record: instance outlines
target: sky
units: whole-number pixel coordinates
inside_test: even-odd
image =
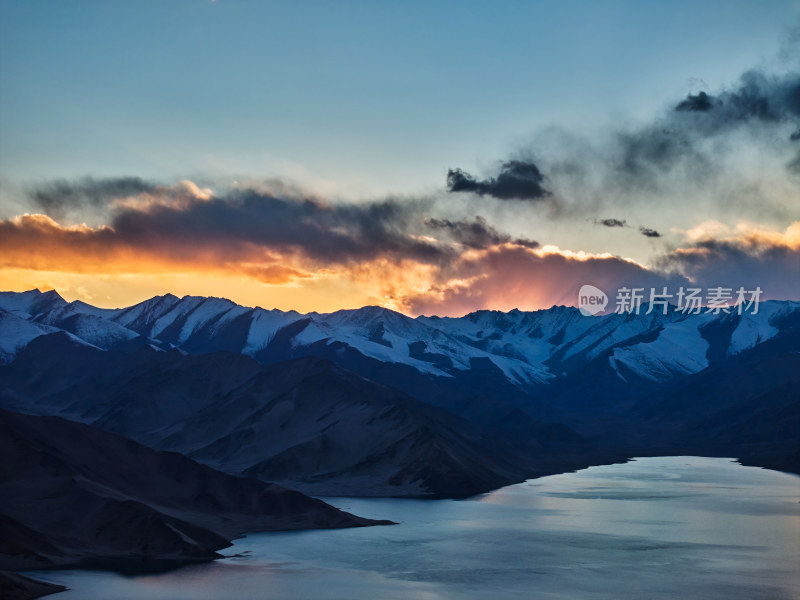
[[[800,4],[797,0],[684,2],[598,1],[536,2],[282,2],[231,0],[31,2],[0,0],[0,290],[55,289],[64,297],[109,307],[126,306],[161,293],[223,296],[250,306],[321,312],[377,304],[410,314],[460,315],[478,309],[535,309],[576,302],[579,287],[591,283],[612,294],[621,287],[763,289],[764,298],[800,300]]]

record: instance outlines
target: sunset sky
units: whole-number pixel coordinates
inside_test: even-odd
[[[613,293],[618,287],[761,287],[766,298],[800,300],[800,4],[796,0],[675,2],[612,1],[528,2],[277,2],[237,0],[31,2],[0,0],[0,290],[55,289],[64,297],[107,307],[124,306],[164,293],[223,296],[245,305],[319,312],[377,304],[412,314],[460,315],[478,309],[534,309],[576,303],[579,286],[590,283]]]

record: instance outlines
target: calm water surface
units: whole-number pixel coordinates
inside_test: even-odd
[[[72,590],[53,597],[65,600],[88,599],[342,599],[443,598],[642,599],[800,599],[800,476],[741,466],[728,459],[687,457],[641,458],[626,464],[590,468],[582,471],[533,480],[464,501],[332,498],[327,501],[362,516],[399,520],[398,526],[248,535],[225,551],[229,558],[160,575],[128,577],[110,573],[79,571],[37,572],[33,575],[69,586]]]

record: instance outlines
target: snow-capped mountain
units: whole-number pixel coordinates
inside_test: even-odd
[[[11,362],[20,350],[39,336],[57,332],[56,328],[32,322],[16,314],[0,308],[0,364]]]
[[[756,314],[686,314],[676,311],[587,317],[572,307],[557,306],[539,311],[480,311],[458,318],[420,317],[414,319],[388,309],[373,306],[324,314],[288,312],[244,307],[220,298],[158,296],[124,309],[99,309],[79,301],[68,303],[55,293],[35,290],[21,293],[0,292],[0,307],[4,312],[0,342],[0,361],[9,362],[19,350],[36,337],[62,329],[87,343],[107,350],[147,344],[164,349],[174,347],[195,355],[222,350],[249,355],[266,364],[294,357],[316,355],[336,361],[348,354],[348,368],[373,372],[377,363],[407,367],[422,375],[447,378],[456,377],[481,365],[498,369],[510,383],[524,390],[542,386],[599,361],[622,381],[637,380],[661,384],[702,370],[714,361],[730,357],[778,335],[800,316],[800,302],[762,302]]]

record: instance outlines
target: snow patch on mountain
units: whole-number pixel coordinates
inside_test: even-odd
[[[152,334],[155,321],[181,300],[172,294],[167,294],[163,296],[157,296],[127,308],[121,310],[112,317],[114,321],[146,337],[156,337]]]
[[[492,354],[520,360],[532,366],[543,364],[564,341],[573,339],[594,325],[592,318],[582,316],[578,310],[570,307],[555,306],[550,309],[530,312],[515,310],[505,313],[498,311],[479,311],[460,318],[421,317],[418,319],[432,327],[439,329],[472,346]]]
[[[339,311],[314,317],[313,323],[297,336],[296,341],[302,345],[325,339],[343,342],[357,349],[365,355],[383,361],[410,365],[420,371],[443,376],[451,376],[451,370],[470,370],[472,358],[487,358],[516,383],[525,384],[544,381],[551,376],[545,367],[522,360],[514,356],[504,356],[481,349],[435,326],[431,326],[427,320],[410,318],[402,314],[381,307],[372,306],[354,310]]]
[[[25,318],[33,317],[58,307],[66,304],[66,302],[58,293],[53,290],[42,292],[36,289],[23,292],[0,292],[0,308]]]
[[[26,319],[0,308],[0,364],[7,364],[13,361],[17,354],[32,341],[40,336],[62,332],[67,335],[74,341],[83,345],[95,346],[69,332],[65,332],[61,329]]]
[[[250,324],[247,333],[245,344],[241,353],[252,355],[266,348],[279,330],[303,317],[295,311],[284,312],[276,309],[271,310],[267,310],[260,308],[256,308],[251,311]]]
[[[657,382],[666,382],[676,377],[696,373],[708,366],[706,355],[709,345],[700,332],[695,320],[685,319],[681,321],[665,324],[655,341],[614,348],[612,352],[613,366],[622,380],[626,379],[620,375],[618,365],[622,364],[642,378]]]
[[[781,318],[800,308],[800,302],[781,302],[767,301],[759,305],[758,313],[744,312],[739,323],[731,336],[731,341],[727,355],[732,356],[757,345],[773,337],[779,333],[777,324]]]
[[[138,334],[118,324],[93,315],[78,314],[54,324],[62,329],[93,345],[103,349],[110,349],[122,343],[140,337]]]
[[[90,315],[110,320],[122,310],[120,309],[109,309],[99,308],[91,305],[79,300],[75,300],[67,305],[76,312],[82,314]]]
[[[176,345],[181,345],[202,329],[208,337],[212,337],[225,324],[235,318],[248,312],[250,310],[228,300],[216,298],[191,297],[187,296],[159,320],[154,327],[156,337],[168,327],[176,323],[180,324],[180,330],[174,333]]]
[[[58,329],[42,324],[34,323],[7,310],[0,308],[0,364],[6,364],[12,361],[18,352],[34,339],[42,335],[58,332]]]

